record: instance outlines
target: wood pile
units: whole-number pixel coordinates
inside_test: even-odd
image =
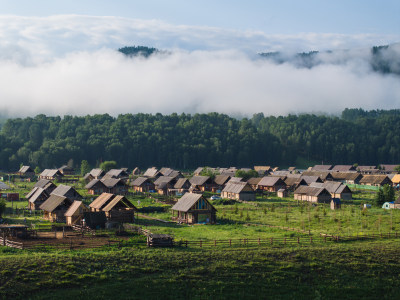
[[[173,247],[174,245],[173,239],[170,235],[164,234],[149,234],[147,237],[147,245],[150,247]]]

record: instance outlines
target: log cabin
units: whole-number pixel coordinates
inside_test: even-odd
[[[67,225],[81,225],[82,223],[83,217],[85,212],[89,212],[89,208],[84,205],[82,201],[75,200],[70,207],[65,213],[64,216],[66,217],[66,221]]]
[[[276,192],[280,189],[285,188],[286,186],[285,182],[279,177],[270,176],[266,176],[262,178],[258,184],[258,187],[260,190],[272,192]]]
[[[239,200],[248,201],[254,201],[256,197],[255,196],[255,192],[251,186],[246,182],[231,182],[233,183],[228,183],[222,191],[221,193],[221,197],[227,199]]]
[[[331,199],[332,199],[331,195],[325,188],[317,187],[303,186],[299,186],[294,192],[294,198],[295,200],[306,201],[314,203],[330,203]]]
[[[200,223],[207,223],[216,224],[216,209],[210,203],[202,194],[187,193],[178,200],[178,202],[171,208],[172,212],[172,220],[176,221],[179,223],[193,224]]]
[[[137,177],[131,184],[131,185],[136,192],[148,192],[152,190],[155,190],[155,186],[153,182],[148,178],[144,177]]]

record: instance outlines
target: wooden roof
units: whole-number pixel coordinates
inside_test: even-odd
[[[125,185],[125,184],[121,178],[113,178],[109,177],[105,178],[103,177],[101,180],[102,183],[108,188],[113,188],[118,185]]]
[[[158,175],[159,173],[159,171],[154,167],[150,168],[148,168],[143,175],[145,177],[154,177]]]
[[[109,201],[116,195],[109,193],[102,193],[101,195],[96,198],[93,202],[89,204],[89,207],[96,209],[101,209]]]
[[[301,178],[305,180],[308,185],[312,183],[313,182],[322,182],[321,178],[318,176],[303,176],[305,175],[301,176]]]
[[[40,175],[40,176],[47,177],[63,176],[63,174],[57,169],[45,169]]]
[[[118,203],[122,204],[127,208],[131,208],[135,210],[137,210],[137,208],[125,197],[121,195],[115,195],[115,197],[101,210],[107,212],[113,209]]]
[[[210,178],[209,176],[194,176],[188,181],[193,185],[200,186],[205,184]]]
[[[171,209],[184,212],[188,212],[201,198],[209,205],[211,209],[216,210],[210,203],[207,199],[202,196],[202,194],[189,193],[185,193]]]
[[[90,172],[90,176],[91,175],[94,177],[100,177],[104,176],[105,173],[102,169],[98,168],[94,168],[96,169],[92,169]]]
[[[70,217],[74,215],[75,213],[83,203],[82,201],[75,200],[69,208],[64,215],[66,217]]]
[[[310,196],[318,196],[323,193],[326,193],[330,195],[329,191],[322,187],[316,187],[300,185],[294,192],[294,194],[304,194]]]
[[[185,184],[189,187],[190,187],[190,183],[188,179],[186,178],[182,178],[178,179],[178,180],[174,186],[174,189],[181,189],[183,188]]]
[[[278,184],[283,185],[285,185],[284,181],[279,177],[275,176],[266,176],[262,178],[258,184],[260,186],[266,186],[270,187],[274,186]]]
[[[103,187],[105,187],[104,183],[100,180],[98,179],[94,179],[90,181],[85,187],[87,189],[91,189],[97,185],[99,185]]]
[[[131,186],[140,186],[146,182],[146,181],[150,182],[148,178],[144,177],[139,177],[135,179],[131,184]]]
[[[388,181],[388,183],[391,183],[391,181],[387,175],[364,175],[362,179],[360,180],[360,184],[375,184],[379,185],[386,181]]]
[[[71,200],[66,197],[58,195],[50,195],[50,196],[44,203],[40,205],[40,209],[41,209],[48,212],[52,212],[60,205],[65,201],[67,202],[71,202],[72,204],[72,200]]]
[[[312,167],[312,171],[328,171],[332,169],[334,167],[331,165],[314,165],[316,166]]]
[[[351,190],[345,185],[339,182],[326,182],[322,183],[314,182],[309,185],[312,187],[322,187],[328,190],[328,192],[333,193],[340,194],[344,192],[351,193]]]
[[[34,170],[29,166],[22,166],[19,170],[18,172],[21,173],[34,172]]]
[[[238,194],[245,191],[252,192],[253,192],[253,190],[250,185],[246,182],[230,182],[232,183],[228,183],[222,191],[223,192],[233,193]]]
[[[356,168],[352,165],[335,165],[332,169],[332,171],[342,172],[355,171],[356,171]]]

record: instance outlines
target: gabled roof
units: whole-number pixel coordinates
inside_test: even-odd
[[[393,183],[397,184],[400,183],[400,174],[396,174],[391,178],[393,179],[391,179]]]
[[[278,184],[283,185],[285,185],[284,181],[279,177],[271,176],[266,176],[262,178],[258,184],[260,186],[266,186],[270,187],[274,186]]]
[[[227,183],[228,180],[229,182],[230,176],[228,175],[216,175],[214,181],[217,185],[223,185]]]
[[[125,185],[125,183],[121,180],[123,179],[117,178],[112,178],[106,177],[108,178],[102,178],[101,181],[107,188],[113,188],[118,185]]]
[[[314,165],[316,166],[312,167],[312,171],[328,171],[332,169],[334,167],[331,165]]]
[[[34,170],[29,166],[22,166],[18,172],[21,173],[34,172]]]
[[[122,203],[126,208],[132,208],[135,210],[137,210],[137,208],[125,197],[121,195],[116,195],[102,210],[106,212],[107,212],[113,209],[118,203]]]
[[[203,167],[198,167],[193,173],[196,175],[200,174],[203,170]]]
[[[375,170],[378,168],[375,166],[358,166],[357,169],[361,171],[371,170]]]
[[[146,181],[149,182],[150,182],[148,178],[144,177],[139,177],[135,179],[131,184],[131,186],[140,186],[146,182]]]
[[[69,208],[64,215],[66,217],[70,217],[74,215],[75,213],[83,203],[82,201],[75,200]]]
[[[233,193],[237,194],[240,193],[245,190],[253,192],[253,190],[247,182],[231,182],[233,183],[228,183],[222,191],[223,192]]]
[[[210,178],[209,176],[194,176],[188,181],[193,185],[200,186],[205,184]]]
[[[105,173],[102,169],[98,168],[94,168],[96,169],[92,169],[90,172],[90,176],[91,175],[94,177],[100,177],[104,176]]]
[[[171,209],[174,210],[185,212],[189,211],[202,197],[212,209],[215,210],[215,209],[206,198],[203,197],[202,194],[189,193],[185,193]]]
[[[44,179],[40,179],[39,181],[35,183],[34,187],[38,187],[45,188],[45,187],[47,184],[52,183],[50,180]]]
[[[336,180],[351,180],[353,181],[357,179],[357,178],[361,178],[364,176],[359,173],[355,172],[334,172],[330,174],[333,176],[332,177]]]
[[[52,191],[51,194],[54,195],[65,196],[70,192],[72,192],[78,194],[80,196],[78,192],[72,187],[70,186],[64,185],[60,184],[62,185],[57,186],[57,188]]]
[[[291,171],[287,171],[283,170],[281,171],[277,171],[273,172],[273,176],[280,176],[278,177],[286,176],[292,173],[289,172]]]
[[[329,191],[328,192],[333,193],[340,194],[338,193],[343,193],[344,191],[352,193],[351,192],[351,190],[345,185],[339,182],[328,182],[322,183],[314,182],[309,185],[312,187],[320,187],[324,188]]]
[[[380,164],[381,170],[385,171],[386,172],[395,172],[395,168],[399,165],[382,164]]]
[[[106,187],[102,181],[98,179],[94,179],[90,181],[85,187],[86,189],[90,189],[94,187],[94,186],[98,184],[103,187]]]
[[[300,185],[298,184],[303,185],[307,185],[307,182],[303,179],[299,177],[288,177],[285,179],[285,183],[287,186]]]
[[[115,197],[115,195],[110,193],[102,193],[101,195],[96,198],[93,202],[89,204],[89,207],[96,209],[100,209],[114,197]]]
[[[305,180],[308,185],[309,185],[313,182],[322,182],[321,178],[318,176],[303,176],[305,175],[301,176],[301,178]]]
[[[304,194],[310,196],[318,196],[322,193],[326,193],[330,194],[326,189],[322,187],[318,187],[306,186],[300,185],[294,192],[294,194]]]
[[[63,174],[57,169],[45,169],[40,175],[40,176],[47,177],[63,176]]]
[[[170,182],[174,180],[174,177],[165,176],[161,176],[153,183],[157,186],[159,186],[164,183],[165,184],[172,183]]]
[[[112,169],[108,171],[105,175],[105,176],[110,177],[116,178],[125,177],[129,176],[126,171],[125,171],[121,169]]]
[[[335,165],[332,169],[332,171],[343,172],[356,171],[356,168],[352,165]]]
[[[189,187],[190,187],[190,183],[188,179],[186,178],[182,178],[178,179],[178,180],[174,186],[174,189],[181,189],[183,188],[185,184]]]
[[[391,182],[391,181],[387,175],[364,175],[362,179],[360,180],[360,184],[378,184],[378,185],[387,180],[390,184]]]
[[[253,177],[249,179],[248,178],[247,183],[249,183],[251,185],[258,185],[262,178],[258,177]]]
[[[330,171],[306,171],[301,174],[304,176],[316,176],[320,177],[321,180],[324,181],[328,180],[333,179],[332,174]]]
[[[68,200],[73,202],[66,197],[57,195],[50,195],[50,196],[44,203],[40,205],[40,209],[50,212],[54,211],[55,209],[65,201]]]
[[[170,176],[170,175],[174,170],[170,168],[168,168],[164,167],[160,169],[159,172],[164,176]]]
[[[268,172],[272,170],[271,167],[272,166],[254,166],[254,170],[258,172],[260,171],[264,171]]]
[[[145,177],[156,177],[159,173],[159,171],[154,167],[150,168],[149,167],[143,175]]]
[[[35,188],[31,191],[35,191],[28,197],[29,193],[26,198],[29,199],[29,202],[34,203],[39,197],[43,195],[44,197],[48,197],[50,196],[44,189],[40,188]]]

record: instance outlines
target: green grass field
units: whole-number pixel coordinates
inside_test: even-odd
[[[195,246],[160,249],[147,248],[143,243],[136,243],[139,237],[133,239],[122,248],[110,247],[81,250],[19,250],[0,246],[0,298],[13,299],[94,298],[99,299],[173,299],[244,299],[375,299],[380,298],[395,299],[400,297],[400,289],[396,283],[400,274],[398,270],[400,238],[335,242],[316,242],[321,233],[344,236],[353,236],[363,233],[393,233],[400,230],[400,210],[388,211],[380,208],[362,209],[363,203],[371,203],[375,194],[368,191],[358,191],[352,201],[346,201],[340,210],[333,211],[326,205],[313,206],[295,201],[291,198],[280,199],[274,196],[259,198],[253,203],[239,203],[232,205],[216,205],[218,225],[182,225],[157,221],[146,217],[171,221],[170,205],[162,204],[152,197],[128,196],[138,208],[153,206],[163,206],[166,211],[157,213],[144,213],[145,217],[139,216],[136,224],[157,233],[171,234],[176,240],[203,241],[244,239],[315,238],[314,243],[260,245],[210,246],[202,248]],[[20,210],[18,214],[6,216],[8,223],[21,223],[26,219],[28,224],[47,225],[39,216],[33,216]],[[16,184],[13,190],[24,196],[32,185]],[[27,207],[27,201],[13,202],[13,207]],[[302,231],[286,230],[287,227]],[[88,198],[94,196],[83,194]]]

